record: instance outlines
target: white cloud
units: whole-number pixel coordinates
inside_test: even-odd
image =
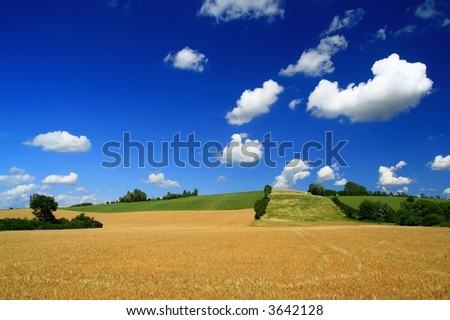
[[[78,187],[74,190],[80,193],[89,193],[89,191],[84,187]]]
[[[26,173],[26,171],[20,168],[15,167],[11,167],[9,171],[9,174],[5,175],[0,175],[0,185],[9,185],[22,184],[28,182],[34,181],[35,179],[34,177]]]
[[[347,10],[342,18],[339,16],[335,16],[327,30],[322,33],[322,34],[327,35],[335,32],[342,29],[349,29],[355,26],[363,17],[365,13],[365,12],[362,8],[358,8],[358,9]]]
[[[24,144],[32,146],[37,146],[42,147],[43,151],[66,152],[88,152],[91,148],[91,144],[88,138],[82,135],[78,137],[73,135],[66,131],[54,131],[43,134],[40,134],[34,138],[30,141],[26,141]]]
[[[429,163],[429,166],[430,164],[432,170],[450,170],[450,155],[448,155],[444,157],[441,155],[437,155],[434,160],[433,162]]]
[[[244,139],[247,135],[245,134],[232,134],[230,143],[222,150],[221,159],[222,163],[229,164],[242,164],[244,163],[249,164],[254,163],[258,163],[262,157],[263,150],[262,145],[258,140]]]
[[[78,174],[72,172],[68,175],[50,175],[45,178],[42,182],[44,184],[66,184],[73,185],[77,183],[78,181]]]
[[[407,164],[405,161],[400,161],[394,166],[388,167],[380,166],[379,169],[379,176],[378,185],[381,186],[385,186],[404,185],[412,183],[413,181],[411,178],[399,176],[397,176],[394,172],[400,169]]]
[[[25,185],[19,185],[11,189],[5,191],[0,194],[0,207],[21,207],[26,206],[29,200],[29,196],[31,195],[31,191],[35,190],[38,186],[34,184],[27,184]]]
[[[335,181],[334,184],[336,186],[344,186],[348,183],[347,179],[343,178],[342,179]]]
[[[193,50],[188,47],[186,47],[174,54],[170,53],[164,58],[164,62],[168,63],[172,63],[173,67],[178,69],[189,70],[197,72],[203,72],[208,61],[207,57],[202,53],[196,50]]]
[[[76,204],[85,203],[94,203],[94,204],[99,202],[96,195],[94,194],[87,194],[82,196],[78,196],[69,194],[61,194],[54,197],[60,207],[68,207]]]
[[[283,17],[284,11],[281,7],[281,0],[204,0],[203,4],[199,11],[199,15],[214,17],[218,21],[229,21],[237,19],[246,19],[266,17],[271,20],[277,17]]]
[[[307,163],[300,159],[294,159],[287,164],[284,168],[281,174],[276,177],[273,183],[273,188],[278,189],[287,189],[291,188],[300,180],[307,178],[310,174],[311,167],[309,167]]]
[[[370,42],[374,42],[378,40],[385,41],[387,37],[386,31],[387,29],[386,25],[385,27],[379,29],[376,33],[372,35],[372,40],[371,38]]]
[[[237,102],[237,106],[231,111],[226,114],[226,118],[229,124],[236,125],[242,125],[251,121],[256,117],[267,113],[270,111],[270,107],[278,100],[278,95],[283,92],[284,88],[271,79],[263,83],[263,87],[252,90],[245,90]]]
[[[295,110],[298,105],[302,102],[302,99],[296,99],[292,100],[289,104],[290,105],[288,105],[291,110]]]
[[[446,188],[443,192],[443,194],[447,196],[447,198],[450,198],[450,188]]]
[[[416,25],[406,25],[406,26],[400,29],[395,32],[394,31],[394,36],[398,37],[399,36],[405,34],[410,34],[414,33],[417,27]]]
[[[154,174],[153,173],[148,176],[148,180],[144,182],[163,188],[168,188],[172,187],[179,188],[180,186],[179,182],[177,181],[166,179],[163,173],[160,173]]]
[[[325,181],[334,180],[336,177],[336,175],[333,168],[329,166],[324,166],[317,172],[317,176],[319,181]]]
[[[279,74],[285,76],[292,76],[298,73],[302,73],[311,77],[323,75],[327,73],[332,73],[334,70],[334,66],[331,57],[340,51],[345,50],[348,44],[344,36],[336,35],[321,39],[320,44],[316,47],[303,52],[296,64],[289,64],[285,69],[280,70]]]
[[[396,194],[400,194],[398,195],[404,194],[408,194],[409,188],[405,186],[404,188],[403,186],[403,188],[396,191]]]
[[[439,13],[438,12],[435,7],[435,1],[433,0],[425,0],[425,2],[416,7],[415,14],[416,16],[424,20],[429,19],[437,15]]]
[[[375,62],[372,68],[374,78],[365,83],[363,82],[356,86],[354,83],[349,84],[346,89],[340,89],[337,82],[331,82],[327,80],[321,80],[318,85],[310,95],[307,106],[307,110],[312,112],[313,117],[336,118],[340,116],[347,116],[351,122],[361,122],[375,120],[388,120],[400,113],[416,107],[424,96],[430,93],[433,82],[426,76],[426,65],[420,62],[410,63],[405,60],[401,60],[397,54],[393,54],[386,58]]]
[[[228,179],[225,175],[221,175],[217,177],[217,181],[220,182],[224,182],[228,181]]]

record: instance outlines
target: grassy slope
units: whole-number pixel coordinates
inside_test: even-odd
[[[151,201],[132,203],[103,204],[83,207],[74,207],[66,208],[66,210],[76,211],[89,213],[90,212],[109,212],[113,213],[118,212],[156,211],[168,211],[191,210],[231,210],[253,208],[254,202],[263,196],[263,191],[255,191],[253,192],[247,192],[212,195],[207,195],[168,200]]]
[[[328,199],[323,197],[311,195],[307,193],[288,190],[274,190],[270,196],[271,201],[269,203],[266,213],[262,218],[262,222],[285,220],[297,222],[327,222],[346,221],[346,219],[337,207]]]
[[[365,200],[385,202],[388,202],[394,210],[398,210],[400,207],[400,203],[406,200],[406,198],[404,197],[377,196],[340,196],[339,199],[340,201],[357,209],[362,201]],[[435,202],[443,201],[447,201],[448,200],[438,199],[424,199]],[[331,196],[330,199],[332,198]]]

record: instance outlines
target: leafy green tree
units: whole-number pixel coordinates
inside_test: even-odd
[[[347,182],[345,186],[344,187],[344,192],[342,192],[346,195],[366,195],[368,194],[367,189],[363,186],[353,182]]]
[[[308,192],[312,194],[313,195],[321,195],[321,196],[325,195],[325,188],[320,184],[310,184],[309,187]]]
[[[270,185],[266,185],[264,188],[264,193],[265,197],[267,197],[271,194],[272,190],[272,186]]]
[[[32,210],[33,215],[35,215],[38,220],[42,222],[54,222],[56,219],[52,211],[56,211],[58,207],[58,203],[54,199],[53,197],[44,195],[37,194],[33,194],[30,198],[30,202],[29,203]]]

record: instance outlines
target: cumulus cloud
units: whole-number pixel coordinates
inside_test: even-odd
[[[208,62],[207,57],[202,53],[196,50],[191,49],[188,47],[186,47],[174,54],[170,53],[164,58],[164,63],[171,63],[174,68],[185,70],[189,70],[197,72],[203,72]]]
[[[340,51],[345,50],[348,44],[344,36],[336,35],[321,39],[320,44],[316,47],[303,52],[296,64],[289,64],[285,69],[280,70],[279,74],[285,76],[292,76],[298,73],[302,73],[311,77],[323,75],[327,73],[332,73],[334,70],[334,66],[331,57]]]
[[[0,207],[13,207],[22,206],[26,204],[29,200],[29,195],[30,197],[32,191],[36,189],[38,186],[34,184],[27,184],[23,185],[19,185],[13,188],[0,193]]]
[[[229,164],[245,164],[258,163],[262,157],[263,149],[262,144],[258,140],[244,139],[247,135],[245,134],[232,134],[230,143],[222,150],[221,159],[222,163]]]
[[[443,192],[443,194],[447,196],[447,198],[450,198],[450,188],[446,188]]]
[[[204,0],[203,4],[199,11],[199,15],[207,16],[215,18],[218,21],[223,21],[225,22],[238,19],[248,19],[265,17],[271,20],[277,17],[283,17],[284,13],[284,9],[281,8],[281,0]]]
[[[86,194],[82,196],[80,196],[69,194],[61,194],[54,197],[56,201],[57,201],[59,206],[64,207],[68,207],[77,204],[90,202],[91,203],[95,203],[99,202],[97,196],[94,194]]]
[[[374,42],[378,40],[383,41],[385,41],[387,37],[387,32],[386,34],[387,26],[384,27],[379,29],[376,33],[372,35],[372,39],[368,42]]]
[[[262,88],[257,88],[253,90],[245,90],[237,102],[237,106],[231,111],[226,114],[226,118],[229,124],[236,125],[242,125],[251,121],[256,117],[267,113],[270,111],[270,107],[278,100],[278,95],[285,89],[276,82],[271,79],[265,82],[264,81]]]
[[[342,29],[348,29],[352,28],[361,21],[365,13],[365,12],[362,8],[358,8],[358,9],[347,10],[344,14],[343,18],[339,16],[338,15],[334,17],[330,25],[327,30],[326,30],[321,34],[326,35],[327,35],[335,32]]]
[[[280,175],[276,176],[273,183],[273,188],[278,189],[288,189],[293,187],[298,181],[306,178],[310,176],[309,170],[313,169],[307,164],[308,163],[300,159],[294,159],[287,164],[284,168]]]
[[[55,175],[55,174],[47,176],[42,182],[44,184],[66,184],[73,185],[77,183],[78,183],[78,174],[75,173],[71,171],[69,175]]]
[[[434,160],[434,161],[429,163],[429,166],[430,164],[432,170],[450,170],[450,155],[448,155],[444,157],[441,155],[437,155]]]
[[[34,181],[35,179],[34,177],[30,175],[24,170],[20,168],[16,167],[12,167],[7,175],[0,175],[0,185],[11,185],[22,184],[28,182]]]
[[[298,105],[302,102],[302,99],[296,99],[292,100],[289,104],[290,105],[288,105],[291,110],[295,110]]]
[[[405,186],[405,187],[402,188],[396,191],[395,193],[399,195],[406,194],[408,194],[409,188]]]
[[[160,173],[154,174],[153,173],[148,176],[148,180],[144,182],[163,188],[168,188],[172,187],[179,188],[180,186],[179,182],[174,180],[165,179],[164,173]]]
[[[317,176],[319,181],[325,181],[334,180],[336,177],[336,175],[333,168],[329,166],[324,166],[317,172]]]
[[[40,134],[29,141],[23,143],[30,146],[36,146],[41,147],[45,151],[50,151],[66,153],[67,152],[88,152],[91,148],[91,144],[89,140],[86,136],[82,135],[78,137],[73,135],[66,131],[55,131],[42,134]]]
[[[363,82],[356,86],[354,83],[349,84],[346,89],[340,89],[337,82],[331,82],[327,80],[321,80],[309,97],[307,108],[315,117],[334,118],[345,116],[349,118],[351,122],[361,122],[375,120],[388,120],[400,113],[416,107],[424,96],[430,93],[433,82],[426,76],[426,65],[420,62],[412,63],[402,59],[395,53],[386,58],[375,62],[372,68],[374,78],[365,83]]]
[[[403,167],[408,164],[404,161],[400,161],[394,166],[389,167],[381,166],[379,168],[379,176],[378,185],[381,186],[385,186],[404,185],[412,183],[413,181],[411,178],[399,176],[396,175],[395,172]]]
[[[347,179],[343,178],[342,179],[335,181],[334,184],[336,186],[344,186],[348,183]]]

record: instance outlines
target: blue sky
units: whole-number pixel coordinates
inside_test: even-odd
[[[29,194],[40,193],[53,195],[61,205],[115,200],[129,190],[140,188],[150,197],[197,188],[203,194],[261,189],[268,183],[280,188],[307,189],[309,184],[319,182],[327,188],[341,189],[345,181],[355,181],[374,191],[404,192],[445,197],[450,196],[450,131],[448,111],[450,100],[449,65],[450,5],[445,1],[429,0],[407,1],[231,0],[153,1],[135,0],[21,1],[0,2],[0,109],[2,117],[0,128],[0,208],[27,206]],[[225,148],[215,156],[222,164],[216,168],[177,167],[171,160],[168,167],[138,166],[137,148],[131,150],[130,167],[103,168],[101,163],[112,159],[102,153],[102,146],[110,141],[122,141],[124,132],[129,132],[133,141],[156,144],[154,158],[160,159],[162,141],[171,141],[178,132],[183,141],[192,133],[202,145],[215,140]],[[341,140],[349,141],[339,152],[347,166],[335,162],[314,167],[302,156],[295,156],[309,140],[325,144],[325,132],[333,132],[334,145]],[[267,132],[277,142],[290,141],[296,147],[273,159],[277,165],[270,167],[242,153],[242,148],[263,159],[265,151],[261,144]],[[324,151],[311,152],[310,159],[325,159]],[[202,151],[197,149],[193,155],[201,161]],[[243,168],[242,164],[254,164],[253,168]]]

